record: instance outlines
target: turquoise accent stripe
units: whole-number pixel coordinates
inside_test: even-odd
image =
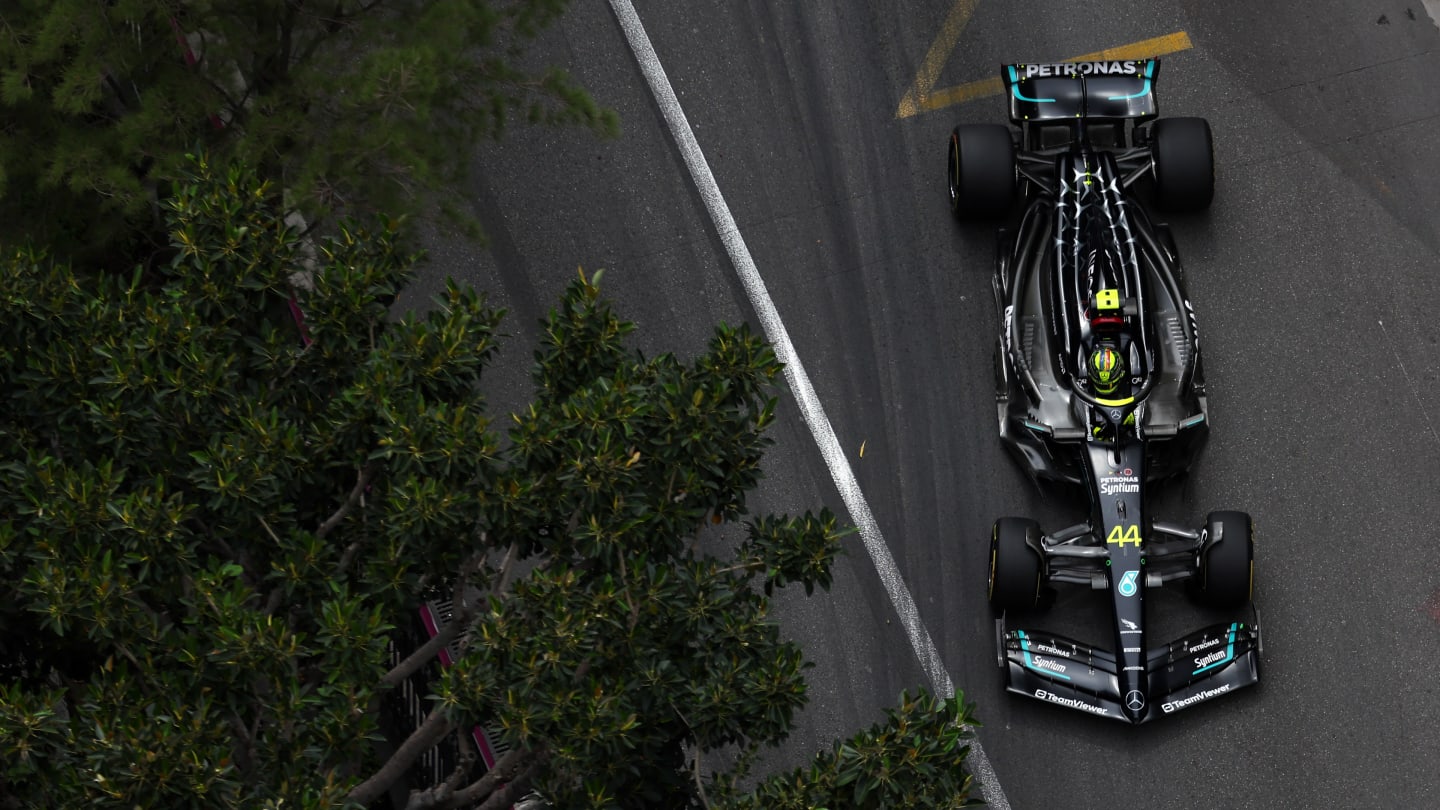
[[[1028,639],[1024,631],[1017,631],[1017,634],[1020,639],[1025,660],[1025,666],[1034,671],[1052,677],[1067,680],[1072,680],[1070,677],[1062,673],[1041,668],[1033,664],[1029,649]]]
[[[1192,672],[1192,676],[1196,675],[1221,666],[1234,659],[1233,649],[1236,631],[1239,626],[1239,623],[1232,623],[1229,629],[1228,636],[1228,640],[1225,658],[1203,667]]]
[[[1010,76],[1012,91],[1015,98],[1022,101],[1041,103],[1051,103],[1055,102],[1055,98],[1032,98],[1021,95],[1018,86],[1019,78],[1014,66],[1007,66]]]
[[[1141,90],[1133,94],[1121,96],[1113,96],[1108,98],[1108,100],[1131,100],[1148,94],[1151,90],[1151,79],[1155,62],[1152,58],[1147,64],[1145,75],[1145,80]]]

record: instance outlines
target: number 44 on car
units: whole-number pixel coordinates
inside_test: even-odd
[[[1244,512],[1216,511],[1196,529],[1148,519],[1146,487],[1187,472],[1207,441],[1209,426],[1198,330],[1171,231],[1151,212],[1189,213],[1209,208],[1214,189],[1211,131],[1203,118],[1158,118],[1154,91],[1157,59],[1059,64],[1014,64],[1001,67],[1011,125],[961,124],[947,143],[950,209],[959,220],[1003,219],[993,288],[1001,323],[996,342],[995,384],[1000,437],[1031,477],[1081,488],[1088,494],[1089,516],[1082,523],[1045,535],[1034,520],[1006,517],[995,522],[990,545],[988,600],[1002,613],[997,623],[998,659],[1008,690],[1083,712],[1139,724],[1259,682],[1261,629],[1251,599],[1253,568],[1252,521]],[[1012,615],[1044,607],[1062,582],[1106,593],[1113,618],[1113,647],[1106,649],[1046,632],[1005,628]],[[1168,643],[1149,644],[1146,623],[1146,591],[1181,582],[1205,606],[1244,614]]]

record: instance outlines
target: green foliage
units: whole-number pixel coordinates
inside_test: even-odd
[[[386,314],[373,295],[396,290],[409,268],[390,226],[374,232],[346,228],[319,274],[309,325],[315,344],[305,351],[285,310],[299,245],[272,208],[267,187],[242,171],[218,175],[204,165],[169,201],[176,259],[157,273],[83,275],[30,252],[11,254],[4,293],[0,489],[0,569],[17,588],[0,613],[0,642],[13,684],[4,696],[2,747],[9,792],[37,807],[103,803],[176,807],[286,800],[303,807],[342,802],[352,773],[372,760],[376,725],[371,705],[387,667],[385,636],[393,619],[411,607],[423,567],[453,569],[465,552],[429,537],[425,557],[389,559],[384,578],[367,577],[342,562],[347,543],[382,553],[395,545],[382,521],[350,511],[327,539],[325,526],[373,464],[383,462],[381,407],[418,401],[416,420],[452,404],[395,383],[383,369],[409,359],[401,351],[445,329],[481,361],[491,352],[497,318],[473,294],[454,291],[458,306],[401,326],[383,341]],[[482,460],[493,454],[493,439],[482,430],[460,431],[447,448]],[[453,405],[473,401],[463,381],[479,377],[468,357],[449,384],[466,392]],[[459,486],[466,481],[433,469],[430,486]]]
[[[713,792],[722,798],[725,810],[812,810],[816,808],[871,810],[882,808],[957,808],[978,805],[969,795],[973,778],[963,770],[975,723],[971,705],[964,703],[961,694],[946,700],[923,692],[916,695],[902,694],[897,708],[888,710],[886,721],[833,746],[833,750],[817,755],[809,769],[799,769],[763,780],[754,791],[739,797],[734,797],[735,772],[717,779]]]
[[[515,746],[490,777],[466,772],[415,797],[420,807],[505,806],[533,786],[562,807],[702,807],[699,765],[740,749],[743,763],[784,738],[806,698],[802,650],[780,638],[765,597],[790,582],[827,589],[843,533],[831,513],[748,518],[746,495],[759,484],[780,363],[749,328],[720,326],[698,358],[644,357],[622,345],[630,330],[582,273],[564,292],[535,355],[533,404],[492,429],[480,391],[503,314],[451,282],[428,314],[392,320],[384,307],[412,270],[392,221],[371,229],[348,225],[318,247],[310,288],[296,288],[305,326],[298,329],[288,303],[307,254],[277,209],[273,187],[245,169],[221,169],[200,157],[166,202],[174,260],[127,276],[79,270],[29,250],[8,252],[0,301],[0,576],[13,585],[0,610],[0,793],[18,807],[330,807],[371,805],[403,777],[414,756],[479,720]],[[838,748],[833,761],[736,799],[733,776],[716,778],[713,791],[748,806],[955,806],[965,797],[960,703],[905,698],[890,722]],[[381,757],[381,708],[417,668],[429,667],[431,717]],[[386,645],[436,591],[456,595],[456,620],[430,650],[396,666]],[[440,644],[453,642],[459,656],[443,673],[432,662]]]
[[[438,192],[441,206],[450,210],[444,191],[463,175],[476,143],[500,135],[511,120],[586,127],[605,135],[618,130],[614,112],[601,108],[563,69],[531,67],[525,49],[565,12],[569,0],[331,0],[213,0],[179,3],[169,0],[12,0],[0,20],[0,240],[46,245],[63,256],[95,261],[164,250],[163,217],[157,193],[185,171],[185,153],[201,145],[218,154],[246,159],[311,214],[411,210]],[[187,45],[198,62],[187,64]]]
[[[0,792],[27,806],[337,806],[370,803],[405,774],[407,757],[380,758],[378,709],[405,672],[392,670],[386,640],[436,588],[459,594],[460,660],[434,680],[435,714],[400,751],[431,747],[461,723],[482,719],[515,743],[506,791],[534,785],[566,807],[676,807],[696,803],[686,753],[778,742],[805,699],[801,650],[780,640],[761,592],[791,580],[826,587],[841,535],[831,514],[759,518],[741,529],[746,493],[758,485],[779,362],[748,328],[718,327],[709,350],[693,361],[641,357],[621,345],[629,330],[583,275],[566,290],[536,354],[534,405],[511,418],[508,437],[492,431],[479,391],[502,316],[472,291],[449,285],[429,315],[392,321],[381,304],[406,280],[413,260],[398,250],[396,226],[346,227],[319,248],[311,290],[299,289],[305,331],[292,322],[287,301],[306,254],[276,209],[273,188],[242,169],[219,170],[201,158],[166,203],[175,259],[154,271],[85,273],[28,250],[9,253],[0,325],[0,572],[14,589],[0,608]],[[514,799],[473,773],[432,806]]]

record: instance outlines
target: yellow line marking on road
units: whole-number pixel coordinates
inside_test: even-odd
[[[947,33],[943,27],[941,37],[937,39],[918,76],[915,85],[903,98],[897,111],[897,118],[904,118],[1003,92],[1003,82],[997,77],[974,81],[937,91],[930,91],[938,77],[938,67],[930,74],[925,73]],[[1106,61],[1136,59],[1169,54],[1193,48],[1193,44],[1186,32],[1179,32],[1061,60],[1067,62]],[[950,52],[946,49],[942,58],[936,60],[942,65]],[[949,39],[947,45],[952,49],[955,39]],[[922,88],[921,81],[928,78],[928,83]]]
[[[914,84],[901,100],[897,117],[904,118],[914,115],[923,108],[946,62],[953,51],[961,33],[978,4],[979,0],[957,0],[941,27],[939,34],[932,44],[917,74]]]

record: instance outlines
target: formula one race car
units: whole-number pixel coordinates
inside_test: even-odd
[[[1114,649],[1108,650],[1040,631],[1005,629],[1005,613],[997,623],[999,658],[1008,690],[1091,713],[1138,724],[1259,682],[1261,632],[1252,606],[1248,620],[1210,626],[1169,644],[1147,644],[1146,590],[1184,581],[1199,602],[1236,610],[1249,604],[1253,577],[1252,524],[1245,512],[1216,511],[1197,529],[1148,520],[1146,486],[1187,471],[1205,444],[1209,426],[1197,328],[1169,228],[1151,219],[1141,195],[1163,211],[1199,211],[1209,206],[1214,186],[1210,126],[1201,118],[1157,119],[1154,85],[1159,62],[1148,60],[1002,66],[1012,125],[960,125],[948,143],[948,184],[952,212],[961,220],[1010,217],[1000,232],[994,291],[1000,316],[995,372],[1000,436],[1032,478],[1083,486],[1089,495],[1089,520],[1047,535],[1032,520],[1003,517],[993,525],[988,598],[1001,611],[1022,611],[1046,604],[1052,583],[1072,583],[1108,593],[1114,616]]]

